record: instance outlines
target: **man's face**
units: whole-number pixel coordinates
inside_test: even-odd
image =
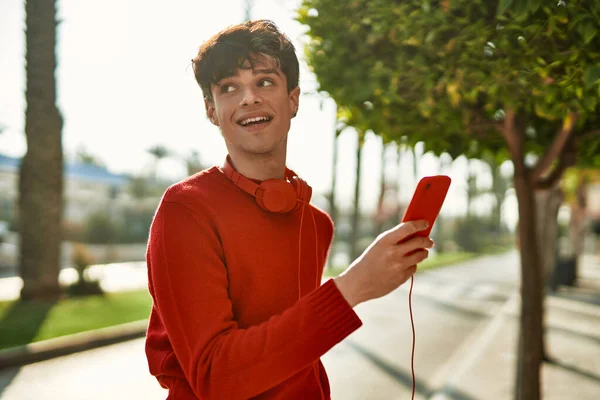
[[[205,100],[207,114],[212,123],[220,128],[230,154],[263,155],[285,153],[288,133],[290,126],[290,120],[298,108],[300,89],[297,87],[288,94],[286,77],[273,59],[260,54],[255,56],[254,69],[239,69],[236,75],[222,79],[218,84],[211,85],[212,100]]]

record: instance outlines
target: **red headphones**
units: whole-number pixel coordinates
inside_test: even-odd
[[[228,154],[223,167],[223,171],[226,177],[232,181],[235,185],[244,191],[255,197],[258,204],[261,208],[267,211],[279,213],[287,213],[296,209],[303,203],[308,204],[311,198],[312,192],[312,188],[294,172],[286,167],[286,180],[274,179],[269,179],[258,184],[238,173],[231,164],[230,158]]]

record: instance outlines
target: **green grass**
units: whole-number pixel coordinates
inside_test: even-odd
[[[469,260],[474,258],[480,256],[479,254],[466,252],[450,252],[446,253],[442,253],[435,256],[427,259],[418,265],[417,271],[421,271],[428,270],[451,265]]]
[[[144,319],[149,317],[152,302],[150,296],[146,290],[117,293],[109,293],[103,296],[93,296],[66,298],[54,303],[46,303],[36,302],[24,303],[16,301],[0,302],[0,349],[27,344],[33,342],[75,333],[101,328]]]

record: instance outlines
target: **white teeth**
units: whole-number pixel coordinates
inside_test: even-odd
[[[269,121],[270,119],[271,118],[267,117],[262,116],[260,117],[249,118],[242,121],[240,123],[245,126],[252,122]]]

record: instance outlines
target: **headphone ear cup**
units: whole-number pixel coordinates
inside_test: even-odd
[[[267,211],[279,213],[287,213],[293,210],[297,204],[297,200],[295,187],[291,184],[285,181],[272,179],[261,182],[260,188],[263,192],[262,198],[257,196],[256,199],[260,207]]]

